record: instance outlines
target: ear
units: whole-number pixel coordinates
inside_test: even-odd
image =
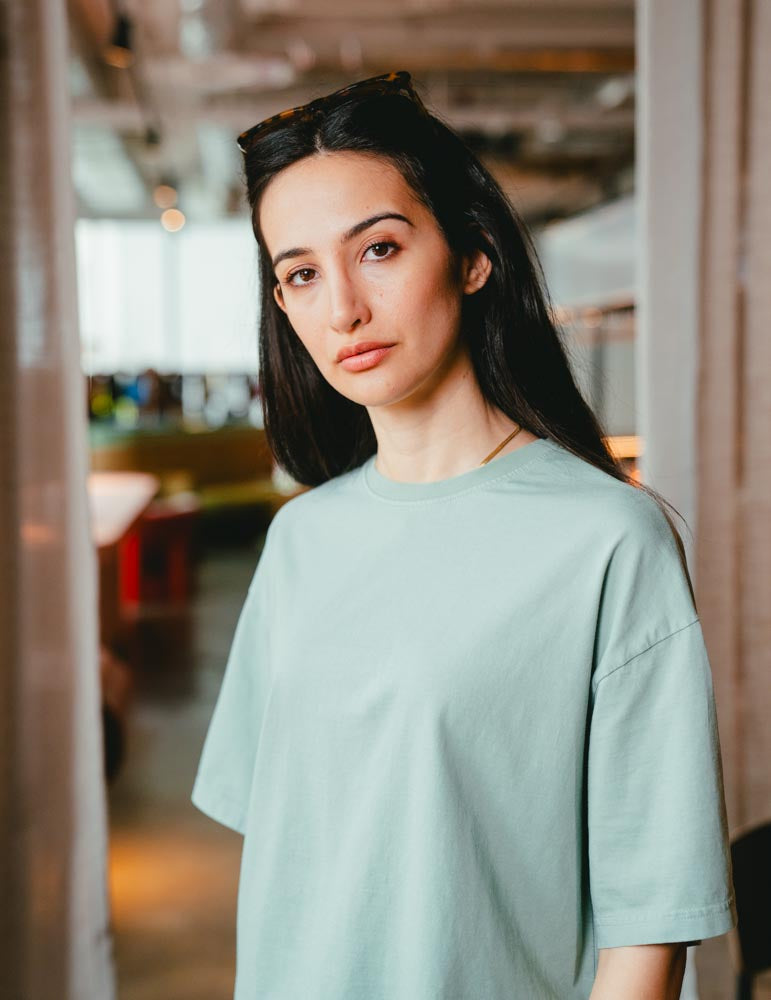
[[[286,307],[284,302],[282,290],[279,282],[276,282],[273,288],[273,295],[276,302],[280,309],[285,313],[287,312]]]
[[[473,294],[483,287],[487,281],[492,270],[492,263],[489,257],[480,249],[475,249],[472,254],[464,258],[464,277],[463,290],[464,294]]]

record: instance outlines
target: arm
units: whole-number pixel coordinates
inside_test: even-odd
[[[668,944],[654,944],[600,949],[597,973],[589,1000],[617,1000],[622,997],[626,1000],[679,1000],[685,968],[687,945],[683,943]]]

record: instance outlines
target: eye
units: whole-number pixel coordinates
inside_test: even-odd
[[[395,243],[388,241],[379,241],[371,244],[365,249],[365,253],[375,248],[391,248],[398,251],[399,247]],[[388,259],[386,258],[394,255],[390,253],[382,256],[377,256],[376,259]]]
[[[297,275],[306,274],[315,270],[312,268],[302,268],[292,272],[287,276],[286,283],[296,287],[299,285],[307,284],[310,282],[304,281],[296,282],[293,280]]]
[[[393,256],[400,249],[398,245],[390,241],[377,241],[368,245],[364,251],[365,254],[376,248],[386,248],[390,251],[386,254],[376,255],[375,260],[385,260]],[[308,267],[304,267],[296,270],[287,275],[286,284],[295,287],[300,287],[310,284],[313,279],[294,281],[294,278],[299,275],[315,273],[315,269]]]

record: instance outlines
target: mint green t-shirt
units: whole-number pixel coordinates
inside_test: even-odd
[[[700,623],[669,525],[655,501],[633,486],[620,482],[548,439],[539,439],[458,476],[427,483],[398,482],[379,473],[373,461],[289,500],[273,519],[241,612],[200,760],[191,801],[207,815],[244,835],[238,895],[235,1000],[587,1000],[602,947],[699,940],[723,934],[736,925],[719,744],[711,674]]]

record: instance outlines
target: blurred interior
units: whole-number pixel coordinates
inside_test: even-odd
[[[4,209],[12,237],[3,251],[18,277],[7,279],[3,324],[13,330],[8,369],[27,370],[5,402],[8,441],[19,455],[7,480],[29,485],[21,509],[4,507],[4,527],[22,524],[20,538],[2,594],[17,664],[34,655],[40,680],[5,687],[5,697],[21,711],[41,711],[40,621],[28,610],[46,585],[65,594],[47,628],[67,637],[67,653],[49,636],[47,656],[65,662],[47,752],[67,744],[60,796],[46,808],[69,818],[69,834],[47,840],[51,858],[76,857],[69,872],[90,871],[87,889],[51,891],[52,911],[80,913],[64,957],[46,918],[36,925],[53,967],[69,968],[66,991],[19,961],[18,982],[36,984],[18,997],[214,1000],[232,995],[240,837],[200,815],[188,801],[192,779],[240,606],[272,515],[302,488],[277,466],[264,437],[258,384],[256,250],[246,209],[236,135],[264,117],[366,76],[408,68],[427,103],[452,124],[495,175],[534,234],[557,318],[567,332],[576,375],[626,469],[664,492],[686,516],[694,535],[689,555],[713,661],[732,835],[771,818],[769,743],[770,552],[771,358],[764,329],[768,311],[770,127],[758,95],[768,92],[771,15],[763,0],[735,6],[700,0],[679,7],[664,0],[493,0],[489,3],[399,0],[386,5],[304,0],[8,0],[3,25],[7,48],[3,130],[19,136],[3,169]],[[734,934],[690,949],[683,1000],[732,997],[748,955]],[[4,751],[27,757],[41,789],[47,766],[37,745],[6,726]],[[27,886],[17,865],[29,849],[19,841],[5,864],[19,894]],[[16,921],[6,947],[35,939]],[[753,997],[771,997],[771,978],[759,974]],[[104,850],[106,897],[92,859]],[[25,176],[42,177],[34,201]],[[26,72],[36,82],[30,90],[13,81]],[[55,289],[47,305],[34,287]]]

